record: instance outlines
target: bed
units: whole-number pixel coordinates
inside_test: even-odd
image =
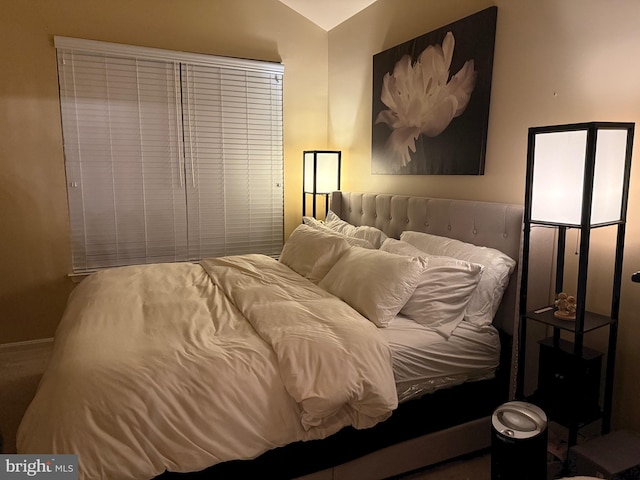
[[[84,280],[73,293],[55,337],[52,361],[18,430],[18,453],[79,453],[80,478],[298,478],[385,478],[489,446],[489,414],[510,395],[513,326],[517,317],[517,262],[520,250],[522,207],[513,205],[379,194],[336,192],[331,195],[331,209],[340,228],[325,233],[326,226],[302,225],[290,236],[279,260],[257,255],[233,256],[192,263],[127,267],[100,272]],[[506,271],[498,297],[475,321],[470,307],[491,268],[475,260],[489,252]],[[416,296],[424,282],[446,288],[426,299]],[[417,323],[426,302],[441,304],[425,324]],[[458,274],[454,290],[442,280]]]

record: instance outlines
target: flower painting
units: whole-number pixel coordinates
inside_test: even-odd
[[[380,53],[374,56],[372,151],[372,174],[441,174],[478,175],[483,173],[487,131],[497,7],[492,7],[471,16]]]

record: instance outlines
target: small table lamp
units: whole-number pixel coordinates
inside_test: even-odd
[[[325,208],[325,216],[328,212],[329,206],[328,198],[330,193],[340,189],[341,151],[314,150],[310,151],[304,151],[303,162],[303,195],[302,208],[303,216],[307,215],[307,195],[312,195],[312,216],[316,218],[317,199],[317,195],[324,196]]]

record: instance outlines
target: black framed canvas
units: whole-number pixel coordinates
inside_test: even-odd
[[[494,6],[375,55],[373,59],[372,152],[372,174],[467,175],[482,175],[484,171],[497,10]]]

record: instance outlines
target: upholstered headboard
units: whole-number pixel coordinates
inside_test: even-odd
[[[518,287],[520,276],[520,261],[523,207],[518,205],[384,194],[333,192],[331,196],[331,210],[344,220],[356,226],[365,225],[373,226],[382,230],[389,236],[396,238],[405,230],[419,231],[435,235],[444,236],[480,246],[490,247],[502,251],[518,262],[495,318],[494,325],[509,335],[513,335],[518,316]]]

